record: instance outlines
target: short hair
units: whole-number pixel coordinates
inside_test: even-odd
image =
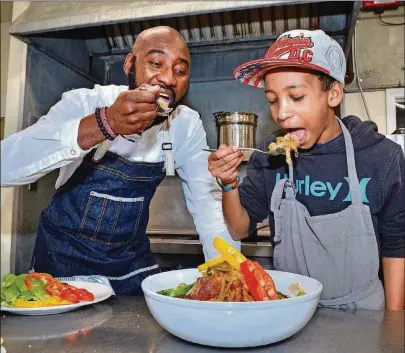
[[[331,89],[334,83],[338,81],[337,80],[326,74],[322,72],[317,72],[316,74],[318,78],[321,82],[323,91],[327,91]]]

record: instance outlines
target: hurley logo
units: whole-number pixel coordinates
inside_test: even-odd
[[[339,199],[341,200],[344,196],[343,202],[352,202],[351,195],[349,190],[349,178],[344,176],[344,182],[330,183],[332,182],[324,182],[315,180],[311,180],[309,175],[306,175],[304,179],[295,179],[295,185],[297,194],[308,196],[319,197],[325,197],[332,201],[332,200]],[[369,203],[369,201],[366,192],[367,185],[372,178],[363,178],[359,180],[360,186],[360,190],[363,203]],[[277,173],[276,178],[276,184],[282,179],[281,173]],[[283,179],[288,179],[287,175],[285,174]]]
[[[310,48],[314,45],[310,38],[304,37],[303,33],[300,37],[292,37],[288,36],[282,37],[275,42],[269,49],[265,56],[266,59],[282,59],[292,61],[297,61],[312,62],[313,52]]]

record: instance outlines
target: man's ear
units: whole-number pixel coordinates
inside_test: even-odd
[[[126,57],[125,61],[124,62],[123,69],[126,75],[128,75],[130,70],[131,70],[132,60],[133,56],[132,53],[129,53]]]
[[[341,83],[336,81],[332,86],[329,91],[328,94],[328,105],[332,108],[334,108],[338,106],[341,102],[343,98],[344,90],[343,92],[343,87]]]

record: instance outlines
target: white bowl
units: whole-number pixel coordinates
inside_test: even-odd
[[[253,347],[273,343],[287,338],[295,334],[306,325],[313,315],[316,309],[322,289],[321,283],[314,279],[300,275],[277,271],[266,271],[272,276],[278,291],[286,291],[288,286],[294,282],[300,282],[307,294],[304,296],[282,300],[258,302],[209,302],[172,298],[157,294],[156,291],[177,287],[181,283],[192,284],[201,274],[195,269],[186,269],[159,273],[146,278],[142,283],[142,287],[149,310],[158,323],[169,332],[178,337],[191,342],[216,347]]]

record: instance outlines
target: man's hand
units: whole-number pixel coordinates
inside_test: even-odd
[[[238,174],[237,169],[241,162],[243,161],[244,157],[243,153],[236,147],[228,147],[225,145],[221,145],[217,151],[210,154],[208,158],[208,168],[212,175],[212,176],[220,178],[223,184],[226,185],[232,184],[235,180]]]
[[[112,129],[116,134],[129,135],[141,133],[152,124],[157,115],[157,106],[156,102],[159,96],[160,86],[155,86],[143,85],[133,90],[123,92],[119,95],[114,103],[107,109],[106,113],[108,121]]]
[[[160,86],[143,85],[134,90],[126,91],[121,93],[113,104],[106,110],[107,119],[113,131],[117,134],[128,135],[141,133],[152,124],[157,115],[157,106],[156,102],[159,96]],[[106,138],[100,130],[97,123],[95,114],[91,114],[80,121],[77,141],[79,145],[83,150],[87,150],[103,142]]]

